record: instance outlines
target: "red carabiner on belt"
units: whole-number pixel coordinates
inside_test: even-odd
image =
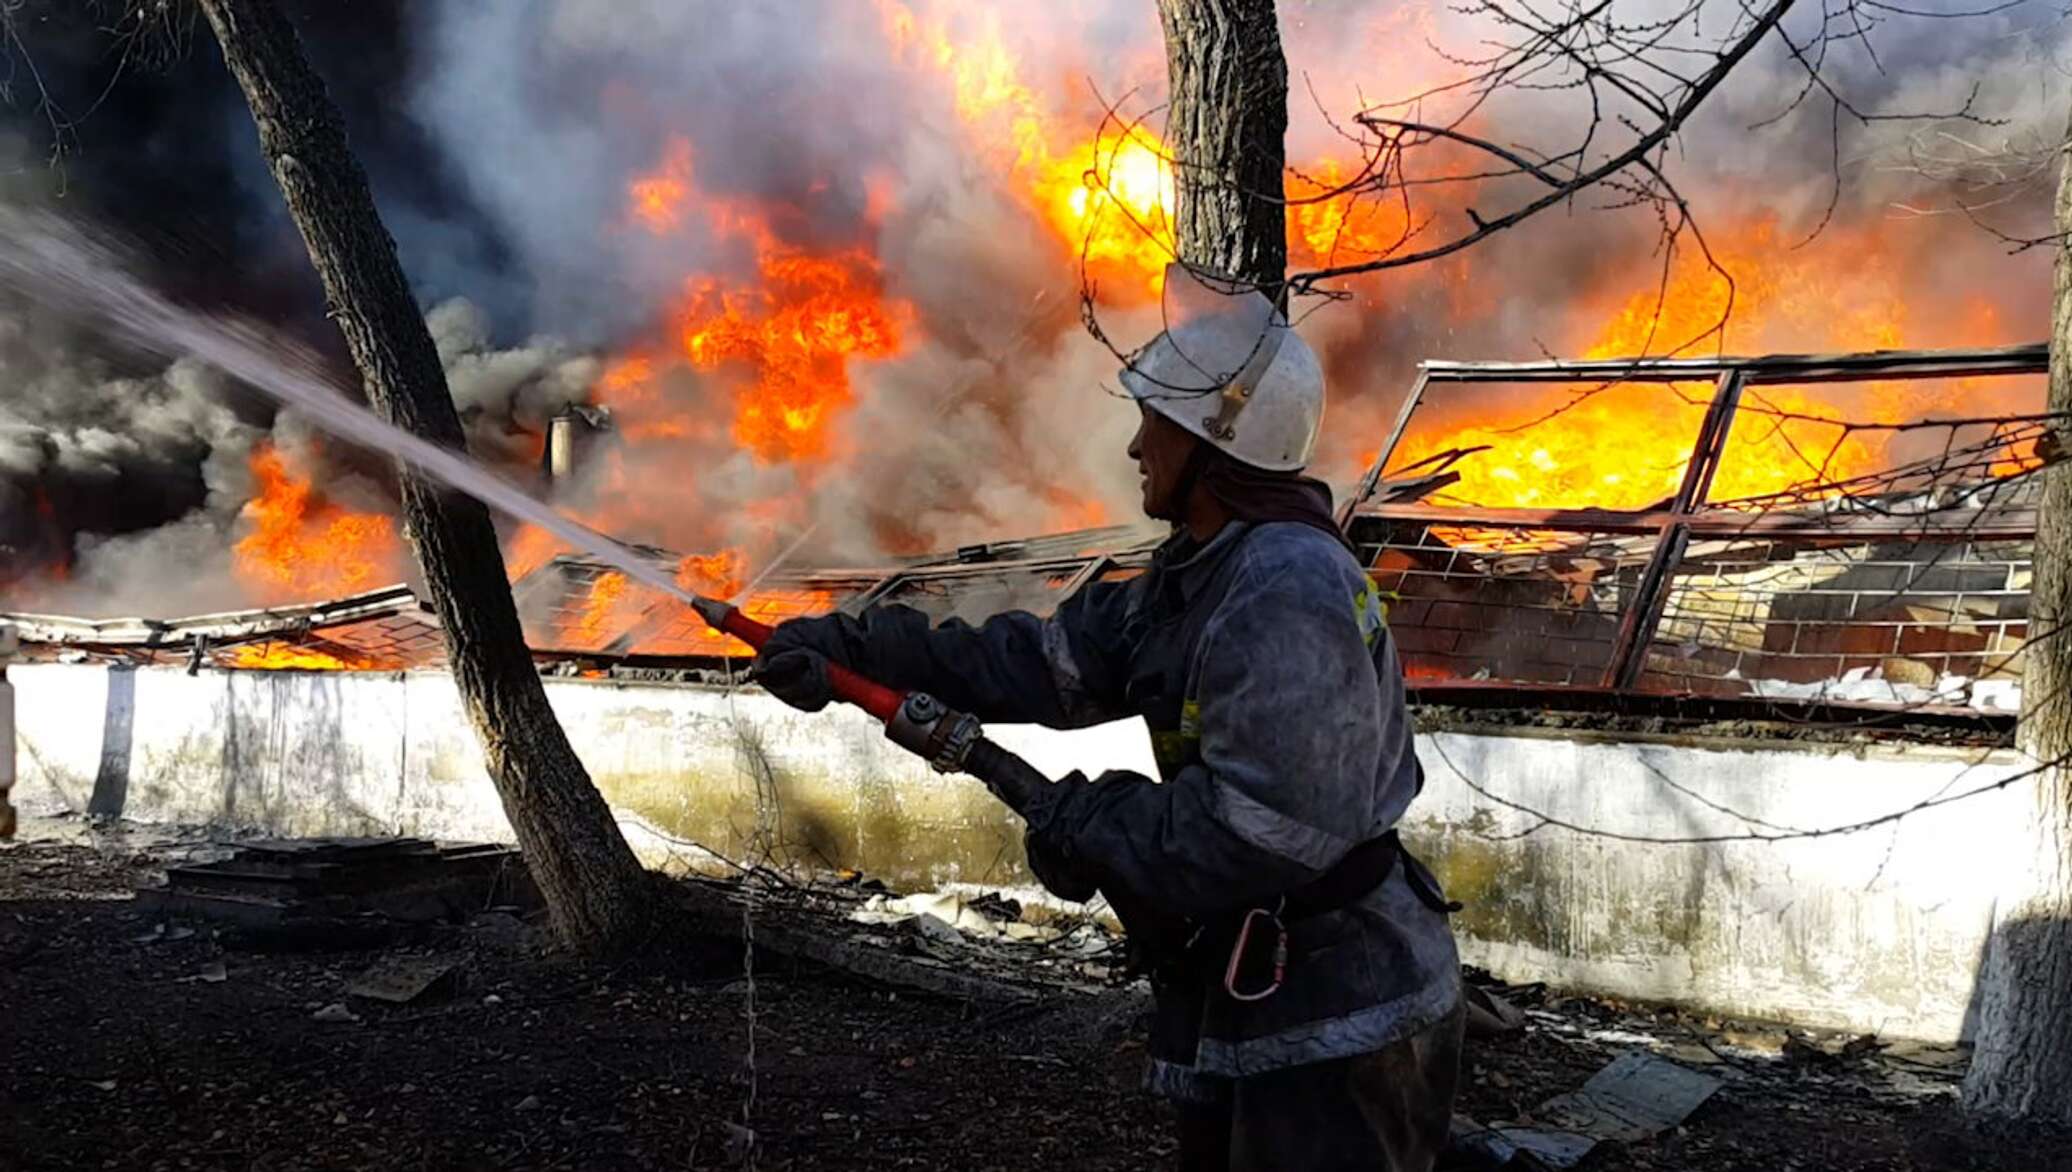
[[[1278,910],[1255,908],[1246,913],[1228,959],[1223,983],[1226,992],[1232,999],[1243,1002],[1255,1002],[1271,996],[1281,987],[1285,976],[1288,954],[1288,937],[1286,929],[1279,917]],[[1254,922],[1262,918],[1269,923],[1276,934],[1273,953],[1273,979],[1264,989],[1252,992],[1240,992],[1238,985],[1241,965],[1249,944]]]

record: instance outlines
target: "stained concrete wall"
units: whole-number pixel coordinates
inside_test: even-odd
[[[1585,733],[1463,729],[1420,736],[1428,784],[1405,831],[1467,909],[1458,919],[1465,958],[1509,978],[1822,1026],[1944,1041],[1968,1033],[1973,981],[1993,911],[1995,849],[2028,801],[2027,781],[1862,832],[1758,843],[1740,837],[1842,826],[2017,774],[2023,765],[2012,753],[1601,737]],[[230,824],[284,834],[393,833],[496,840],[510,835],[449,677],[442,674],[259,673],[43,665],[15,668],[21,775],[16,801],[29,814],[90,811],[148,821]],[[758,785],[766,786],[778,860],[856,868],[908,889],[965,883],[1026,887],[1017,823],[970,779],[937,775],[890,745],[859,712],[796,713],[755,690],[550,680],[547,691],[564,726],[637,847],[652,864],[677,866],[756,854]],[[992,734],[1048,772],[1152,767],[1141,725],[1132,721],[1074,733],[996,726]]]

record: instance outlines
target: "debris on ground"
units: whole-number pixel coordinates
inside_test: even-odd
[[[892,925],[918,921],[925,934],[954,943],[958,938],[943,936],[940,928],[984,938],[1024,941],[1049,941],[1063,934],[1057,926],[1032,924],[1022,919],[1022,904],[990,892],[968,897],[946,892],[932,892],[896,897],[880,894],[872,896],[849,915],[854,922],[876,925]]]
[[[1719,1080],[1641,1051],[1622,1054],[1574,1091],[1552,1097],[1534,1109],[1526,1119],[1485,1127],[1466,1119],[1456,1126],[1456,1145],[1485,1157],[1497,1167],[1510,1166],[1522,1152],[1538,1165],[1564,1172],[1579,1165],[1602,1140],[1635,1145],[1681,1124],[1723,1085]]]
[[[1524,1012],[1497,992],[1487,982],[1469,981],[1464,986],[1467,1014],[1466,1029],[1471,1037],[1491,1037],[1515,1032],[1524,1028],[1526,1021]]]
[[[401,955],[384,959],[370,968],[347,989],[352,996],[394,1004],[413,1004],[449,995],[456,987],[457,962],[451,959],[432,956]]]
[[[535,899],[517,850],[503,844],[433,842],[411,837],[264,839],[234,843],[221,857],[166,866],[163,879],[137,891],[138,905],[165,918],[205,921],[245,936],[250,942],[294,946],[371,944],[394,934],[400,926],[463,919],[476,910],[498,903],[531,904]]]
[[[420,926],[401,939],[341,950],[245,949],[212,921],[170,919],[132,897],[139,886],[224,848],[213,834],[29,822],[20,841],[0,848],[0,997],[9,1014],[0,1109],[11,1122],[10,1166],[354,1169],[375,1167],[648,1168],[918,1168],[1143,1170],[1172,1166],[1171,1118],[1140,1090],[1147,1001],[1143,986],[1120,979],[1120,945],[1097,920],[1046,919],[1056,938],[1025,942],[968,931],[939,915],[958,941],[849,918],[877,893],[864,883],[681,880],[671,886],[738,932],[742,901],[754,899],[757,958],[753,983],[744,980],[739,937],[714,939],[710,957],[587,967],[545,951],[541,913],[510,907]],[[1469,974],[1522,1022],[1467,1043],[1458,1113],[1483,1124],[1572,1129],[1593,1144],[1577,1172],[1987,1172],[2072,1172],[2072,1146],[1990,1140],[1964,1129],[1952,1109],[1963,1050],[1774,1027],[1499,982]],[[1715,1084],[1676,1125],[1596,1138],[1585,1114],[1554,1109],[1563,1096],[1585,1096],[1593,1109],[1657,1091],[1684,1108],[1697,1079]],[[354,993],[379,974],[441,970],[419,997],[397,1002]],[[1608,1117],[1631,1122],[1660,1115],[1622,1105]],[[991,920],[999,911],[972,895],[964,907]],[[1627,1070],[1615,1092],[1597,1080]],[[861,956],[889,962],[877,976]]]

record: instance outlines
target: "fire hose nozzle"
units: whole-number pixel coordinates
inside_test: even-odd
[[[723,601],[702,596],[695,596],[690,605],[704,622],[716,630],[723,629],[728,615],[736,609]]]
[[[908,694],[885,726],[886,738],[926,760],[939,773],[963,772],[972,748],[982,737],[982,726],[973,716],[951,710],[927,693],[915,692]]]
[[[1032,801],[1052,784],[1050,779],[1016,755],[984,736],[980,722],[974,716],[949,709],[929,694],[916,692],[906,695],[897,712],[884,724],[887,738],[925,760],[939,773],[965,773],[977,778],[1013,810],[1026,815]]]
[[[1026,762],[985,737],[980,722],[971,715],[953,711],[929,694],[918,692],[901,693],[870,680],[841,665],[829,663],[827,674],[837,696],[859,707],[884,723],[887,738],[928,761],[936,771],[968,773],[978,778],[1018,812],[1026,809],[1030,798],[1051,784],[1049,779]],[[760,650],[771,636],[773,629],[748,617],[729,604],[700,597],[693,604],[710,625]]]
[[[856,705],[879,720],[889,722],[903,703],[904,694],[875,683],[838,664],[830,663],[828,669],[829,679],[838,698]],[[773,633],[773,628],[748,617],[731,604],[695,595],[690,603],[703,620],[715,629],[738,638],[759,652]]]

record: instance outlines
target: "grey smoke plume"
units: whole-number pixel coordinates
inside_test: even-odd
[[[31,602],[55,592],[74,598],[126,573],[125,539],[89,539],[74,546],[74,534],[117,531],[141,516],[179,525],[144,530],[156,566],[190,566],[194,573],[173,581],[202,582],[198,596],[220,599],[229,524],[249,493],[246,459],[263,430],[235,410],[228,389],[215,373],[184,360],[158,372],[130,372],[91,355],[90,342],[24,305],[0,318],[0,589]],[[40,568],[69,566],[75,573],[62,591],[46,587],[29,594],[29,576]],[[155,589],[168,579],[151,574]]]
[[[106,361],[50,340],[67,327],[31,311],[0,319],[0,500],[0,586],[8,587],[4,609],[43,608],[79,613],[208,611],[264,601],[234,570],[234,545],[251,527],[244,510],[256,491],[250,461],[262,440],[281,450],[296,475],[314,477],[326,502],[348,511],[393,514],[395,502],[385,466],[363,453],[342,451],[290,412],[262,416],[217,372],[185,359],[155,373],[121,374]],[[491,346],[486,319],[472,304],[457,299],[435,306],[427,316],[476,457],[522,474],[538,460],[537,439],[551,415],[588,395],[599,361],[546,338],[508,349]],[[155,505],[162,523],[123,529]],[[401,558],[384,569],[399,581],[412,571]]]
[[[513,348],[496,348],[488,316],[470,301],[458,298],[437,304],[425,317],[447,374],[448,388],[468,430],[471,449],[479,458],[516,465],[532,457],[550,419],[569,405],[586,401],[603,364],[594,354],[577,352],[555,338],[539,337]]]

